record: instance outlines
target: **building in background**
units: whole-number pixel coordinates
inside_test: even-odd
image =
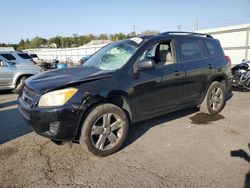
[[[236,64],[240,63],[244,59],[250,59],[250,23],[248,24],[236,25],[204,30],[200,30],[196,32],[211,34],[214,38],[219,39],[220,42],[224,50],[225,55],[227,55],[231,58],[232,62],[232,64]]]
[[[0,51],[14,51],[14,48],[12,47],[0,47]]]

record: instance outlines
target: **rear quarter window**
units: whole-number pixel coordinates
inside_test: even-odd
[[[204,58],[203,52],[198,39],[179,39],[178,42],[180,58],[181,58],[181,61],[188,61],[197,60],[203,58]]]
[[[26,53],[22,53],[17,55],[24,59],[31,59],[31,57]]]
[[[1,56],[9,61],[14,61],[17,59],[11,54],[0,54]]]
[[[217,50],[217,45],[216,41],[212,40],[208,40],[204,41],[204,42],[207,49],[209,57],[210,56],[215,56],[217,51],[216,48]]]

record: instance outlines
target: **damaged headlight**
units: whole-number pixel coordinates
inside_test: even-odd
[[[61,106],[65,104],[69,99],[71,99],[78,90],[79,89],[73,88],[65,88],[67,89],[63,89],[50,92],[43,95],[42,95],[38,104],[39,107],[46,107],[57,106]]]

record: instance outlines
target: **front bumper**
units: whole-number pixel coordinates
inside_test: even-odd
[[[61,107],[53,108],[42,108],[32,107],[25,102],[21,95],[18,99],[18,109],[31,128],[38,134],[56,141],[72,141],[76,138],[81,117],[81,113],[80,110],[70,106],[66,107],[65,106]]]

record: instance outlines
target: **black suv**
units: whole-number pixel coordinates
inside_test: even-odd
[[[127,136],[130,124],[184,108],[197,106],[202,112],[212,115],[219,113],[225,105],[225,97],[231,86],[231,77],[230,64],[225,57],[219,41],[208,35],[184,32],[166,32],[158,35],[137,37],[114,42],[102,48],[92,56],[80,67],[56,70],[31,77],[27,80],[23,91],[18,99],[20,112],[29,123],[36,133],[59,143],[69,141],[78,142],[88,151],[96,155],[105,156],[116,152],[123,144]]]

